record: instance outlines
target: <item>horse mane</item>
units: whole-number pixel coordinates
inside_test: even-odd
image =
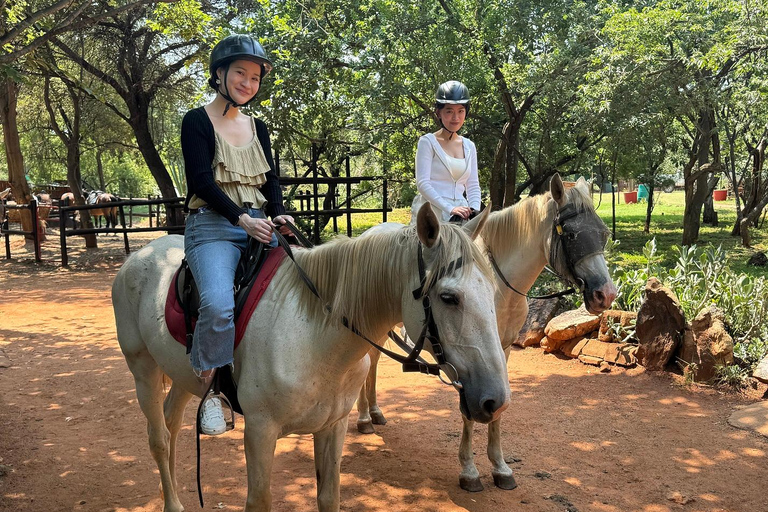
[[[296,260],[315,284],[322,300],[312,294],[290,261],[283,263],[285,268],[292,268],[279,280],[277,292],[280,296],[298,292],[301,310],[337,325],[344,317],[362,333],[367,334],[383,327],[382,322],[392,322],[400,308],[402,280],[407,276],[415,276],[408,281],[415,284],[418,273],[417,254],[419,242],[415,226],[408,226],[398,230],[375,232],[353,239],[341,236],[313,249],[295,251]],[[438,278],[438,269],[443,269],[460,256],[465,264],[458,270],[460,278],[466,278],[475,264],[492,282],[490,269],[479,249],[459,227],[451,224],[441,224],[434,259],[427,264],[426,293]]]
[[[543,194],[528,197],[513,205],[491,214],[488,219],[482,232],[483,241],[488,250],[496,254],[508,253],[526,241],[541,238],[549,239],[551,226],[556,212],[555,204],[552,200],[551,192],[547,191]],[[577,210],[587,209],[594,211],[594,204],[586,186],[579,183],[575,186],[566,188],[565,192],[568,203],[573,204]],[[544,232],[540,231],[543,222],[549,228]]]

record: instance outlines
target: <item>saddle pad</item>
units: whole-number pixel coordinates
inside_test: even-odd
[[[270,283],[286,254],[282,248],[278,247],[270,250],[268,255],[251,289],[244,307],[241,313],[235,320],[235,348],[237,347],[243,336],[249,320],[257,305]],[[186,347],[186,329],[182,307],[177,299],[175,282],[179,271],[177,270],[171,282],[167,296],[165,308],[165,318],[167,326],[173,338]],[[195,319],[193,319],[193,329],[195,324]]]

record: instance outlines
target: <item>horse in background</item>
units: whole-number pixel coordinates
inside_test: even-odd
[[[574,186],[566,187],[557,173],[552,179],[549,192],[527,198],[514,205],[490,214],[475,242],[482,253],[493,257],[495,264],[496,289],[495,298],[497,325],[502,348],[507,359],[527,316],[528,306],[526,295],[546,265],[552,266],[559,275],[581,290],[586,309],[596,315],[610,307],[617,293],[602,252],[610,232],[595,211],[587,182],[582,177]],[[378,405],[376,395],[376,368],[380,355],[379,351],[370,351],[371,364],[367,378],[358,398],[358,431],[365,434],[375,433],[374,424],[386,425],[386,419]],[[516,485],[512,471],[505,461],[501,443],[501,425],[499,416],[488,424],[487,454],[492,466],[493,484],[503,489],[513,489]],[[463,425],[459,456],[461,467],[460,486],[467,491],[479,491],[483,489],[475,463],[472,442],[474,422],[463,415]],[[578,245],[571,245],[563,239],[578,240]],[[366,232],[379,230],[382,226],[377,226]]]
[[[117,228],[117,207],[109,206],[109,203],[118,201],[119,199],[113,194],[97,190],[93,190],[88,195],[86,199],[86,204],[90,205],[97,204],[106,206],[102,208],[91,209],[90,212],[92,216],[98,219],[98,227],[101,228],[101,218],[103,217],[105,220],[107,228]]]

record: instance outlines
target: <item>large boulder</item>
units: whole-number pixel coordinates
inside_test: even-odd
[[[542,299],[529,301],[529,308],[527,317],[518,337],[514,344],[518,346],[525,347],[539,345],[542,339],[545,335],[544,331],[546,326],[555,316],[561,309],[561,301],[557,298],[551,299]]]
[[[600,317],[587,312],[583,304],[580,308],[563,313],[552,319],[547,325],[545,329],[545,336],[551,340],[562,341],[567,341],[587,334],[598,328],[600,321]]]
[[[733,339],[725,329],[723,312],[715,306],[708,306],[701,311],[691,323],[690,328],[686,330],[683,343],[680,349],[678,357],[682,360],[683,364],[694,364],[691,368],[695,380],[701,382],[711,380],[715,375],[716,367],[720,365],[730,365],[734,363],[733,350]]]
[[[636,356],[640,364],[650,370],[663,370],[673,357],[679,345],[685,325],[685,318],[678,299],[673,291],[662,285],[658,279],[652,277],[647,281],[643,301],[637,314],[636,329],[636,334],[639,344]]]
[[[762,359],[755,369],[752,376],[759,381],[764,383],[768,383],[768,355]]]

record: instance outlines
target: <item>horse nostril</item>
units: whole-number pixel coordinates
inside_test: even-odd
[[[482,405],[483,409],[487,414],[492,416],[498,408],[497,404],[496,406],[496,401],[492,399],[489,399],[484,401]]]
[[[593,295],[594,300],[599,304],[603,304],[604,298],[605,300],[605,295],[602,291],[598,290],[596,290]]]

